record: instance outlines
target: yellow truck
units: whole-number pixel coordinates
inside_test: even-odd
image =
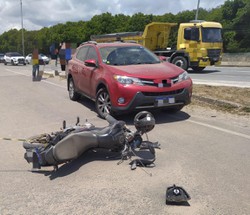
[[[98,35],[92,35],[90,39],[99,42],[129,41],[138,43],[146,47],[158,55],[167,57],[168,61],[186,70],[190,68],[196,71],[202,71],[206,66],[213,65],[220,65],[222,58],[222,50],[223,46],[222,39],[222,27],[220,23],[195,20],[188,23],[182,23],[179,25],[176,48],[176,49],[168,48],[170,32],[172,28],[178,24],[176,23],[153,22],[145,26],[144,32],[127,32]]]

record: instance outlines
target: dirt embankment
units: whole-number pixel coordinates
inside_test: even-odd
[[[194,86],[193,84],[193,94],[192,101],[191,105],[196,105],[210,108],[225,112],[227,112],[240,115],[246,115],[250,116],[250,88],[239,88],[235,87],[217,86],[199,85],[195,84]]]

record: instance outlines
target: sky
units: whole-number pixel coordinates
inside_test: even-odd
[[[198,0],[0,0],[0,34],[11,29],[21,29],[23,19],[23,27],[27,30],[38,30],[44,27],[49,27],[60,23],[64,23],[68,21],[89,21],[93,16],[108,12],[114,15],[117,14],[132,15],[139,12],[145,14],[162,15],[166,13],[171,13],[176,14],[179,12],[187,10],[192,10],[197,8]],[[224,4],[225,0],[200,0],[199,6],[206,9],[212,9]],[[21,10],[23,15],[21,17]]]

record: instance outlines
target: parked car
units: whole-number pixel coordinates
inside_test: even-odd
[[[23,57],[20,53],[16,52],[9,52],[5,54],[4,57],[4,64],[7,65],[9,63],[13,65],[16,65],[21,64],[26,65],[24,55]]]
[[[32,59],[32,54],[28,54],[25,58],[25,62],[28,64],[30,64]]]
[[[3,63],[4,61],[4,53],[0,53],[0,63]]]
[[[187,72],[176,66],[165,61],[161,61],[158,56],[139,44],[131,43],[106,43],[86,42],[79,46],[72,58],[68,63],[67,85],[70,99],[77,100],[83,95],[95,101],[96,110],[99,116],[104,118],[107,113],[114,114],[146,109],[150,109],[163,108],[173,112],[179,111],[186,105],[190,103],[192,94],[192,81]]]
[[[50,58],[49,58],[45,55],[40,53],[39,56],[39,60],[43,60],[43,61],[45,64],[49,64],[50,60]],[[32,54],[28,54],[25,59],[26,63],[29,64],[31,63],[32,59]]]

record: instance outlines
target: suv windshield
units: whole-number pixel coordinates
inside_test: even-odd
[[[202,28],[202,41],[205,42],[222,42],[221,29],[219,28]]]
[[[122,65],[143,64],[153,64],[158,63],[160,62],[159,58],[152,53],[148,50],[141,46],[129,46],[123,47],[119,46],[115,47],[113,46],[109,46],[111,47],[104,47],[100,48],[100,52],[102,57],[103,62],[109,65]]]

